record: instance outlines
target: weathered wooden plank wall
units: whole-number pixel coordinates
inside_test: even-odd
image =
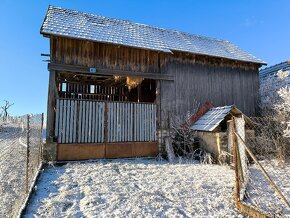
[[[103,102],[90,100],[58,99],[56,105],[56,110],[55,135],[58,139],[58,143],[64,144],[87,143],[137,142],[143,142],[156,141],[156,104],[113,102]],[[106,142],[105,140],[106,130],[108,138]],[[105,128],[105,122],[108,126],[108,129]],[[107,112],[105,109],[107,103]]]
[[[115,142],[150,141],[156,141],[156,104],[140,103],[134,103],[112,102],[108,102],[108,138],[108,142]]]
[[[258,95],[259,83],[258,72],[256,69],[248,68],[249,69],[225,66],[206,65],[204,64],[192,62],[182,63],[177,60],[170,60],[167,65],[166,72],[175,76],[175,82],[165,81],[161,81],[161,101],[163,116],[164,117],[168,111],[177,116],[185,116],[187,111],[192,111],[197,103],[203,104],[207,101],[211,101],[214,106],[235,105],[248,116],[252,116],[257,113]],[[162,124],[166,127],[166,123]]]
[[[55,136],[58,137],[58,143],[104,143],[104,102],[90,101],[77,100],[69,99],[58,99],[56,106]]]
[[[90,67],[97,67],[109,69],[129,70],[132,71],[145,72],[156,73],[160,72],[161,65],[164,64],[165,58],[165,54],[147,50],[142,49],[130,48],[126,47],[99,43],[72,39],[57,37],[53,37],[55,38],[51,38],[51,63],[62,64],[76,65]]]
[[[166,114],[168,110],[174,115],[180,116],[185,115],[186,111],[192,111],[195,103],[195,98],[201,105],[206,101],[212,101],[215,106],[221,106],[234,104],[248,116],[256,115],[257,111],[258,93],[259,84],[258,77],[258,68],[261,66],[257,64],[229,60],[213,57],[188,54],[180,52],[174,52],[174,54],[168,54],[139,49],[93,42],[62,38],[53,37],[51,40],[51,63],[77,65],[91,67],[98,67],[102,68],[154,73],[170,74],[175,76],[175,81],[162,81],[158,84],[161,99],[155,99],[159,110]],[[164,128],[166,125],[167,116],[161,115],[160,120],[164,121]]]

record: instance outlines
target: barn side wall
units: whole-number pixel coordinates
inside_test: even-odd
[[[184,117],[188,111],[193,111],[197,104],[201,104],[211,100],[214,106],[221,106],[234,104],[244,113],[249,116],[256,115],[257,111],[258,93],[259,86],[258,69],[260,65],[205,56],[176,52],[169,54],[146,50],[80,40],[57,37],[51,37],[50,49],[51,57],[51,63],[101,68],[116,70],[122,70],[148,73],[169,74],[174,76],[174,81],[166,81],[162,80],[157,82],[157,100],[156,98],[157,109],[158,129],[168,129],[168,118],[175,119]]]
[[[183,61],[173,58],[166,64],[166,73],[170,74],[175,76],[175,81],[161,81],[161,103],[163,116],[167,116],[167,111],[171,112],[170,118],[176,116],[179,118],[186,115],[187,111],[192,112],[198,104],[202,105],[207,101],[211,101],[214,106],[236,105],[242,112],[249,116],[254,116],[257,112],[258,96],[259,84],[258,69],[254,68],[245,68],[215,65],[216,64],[206,64],[190,61]],[[166,127],[168,123],[164,122],[162,126]]]
[[[169,111],[176,115],[185,115],[187,111],[192,111],[197,103],[202,104],[206,101],[212,101],[214,106],[221,106],[234,104],[244,113],[249,116],[253,116],[257,113],[257,109],[259,82],[258,71],[259,65],[235,61],[224,60],[219,58],[204,56],[199,56],[178,52],[171,54],[160,53],[146,50],[80,40],[56,37],[51,38],[51,61],[52,63],[93,67],[141,72],[169,74],[175,76],[175,81],[161,81],[158,85],[161,98],[156,100],[161,102],[162,113]]]

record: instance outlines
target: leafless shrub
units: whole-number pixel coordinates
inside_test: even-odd
[[[165,141],[167,156],[170,161],[177,159],[184,158],[188,160],[200,160],[201,163],[205,163],[210,164],[213,162],[210,154],[200,149],[198,143],[196,139],[196,132],[191,129],[192,123],[192,119],[191,121],[192,116],[196,114],[199,109],[200,105],[196,100],[192,106],[192,110],[187,112],[183,115],[175,115],[169,114],[168,117],[169,123],[170,135]]]

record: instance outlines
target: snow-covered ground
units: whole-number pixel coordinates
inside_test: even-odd
[[[250,205],[255,207],[257,209],[266,213],[271,216],[280,217],[290,217],[290,210],[287,210],[285,205],[280,199],[277,194],[274,193],[273,189],[263,175],[256,165],[252,165],[250,168],[250,181],[247,187],[248,198],[245,199],[245,202]],[[285,167],[283,168],[279,165],[277,161],[261,161],[261,163],[269,175],[283,194],[290,204],[290,163],[286,163]]]
[[[19,139],[22,134],[22,127],[18,124],[9,124],[3,125],[0,129],[0,197],[0,217],[11,217],[12,213],[16,211],[22,204],[21,197],[24,197],[25,191],[25,183],[24,185],[25,177],[26,155],[26,148],[20,143]]]
[[[140,159],[132,160],[120,160],[77,163],[72,163],[56,167],[50,166],[41,174],[37,188],[30,201],[24,217],[140,217],[242,217],[236,209],[233,203],[234,171],[227,166],[178,163],[171,164],[165,161]]]

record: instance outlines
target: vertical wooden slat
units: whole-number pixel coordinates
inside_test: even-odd
[[[72,143],[73,141],[73,133],[74,125],[73,127],[74,121],[74,117],[73,119],[74,115],[74,100],[70,100],[70,120],[69,124],[70,128],[69,141],[69,143]]]
[[[116,141],[119,141],[119,137],[120,127],[120,123],[119,119],[120,111],[119,104],[116,104],[116,117],[117,127],[116,131],[117,129],[116,136]]]
[[[108,142],[111,142],[111,105],[109,101],[107,104],[108,109],[107,107],[108,111]]]
[[[64,131],[65,137],[65,143],[68,143],[69,131],[69,119],[70,115],[69,100],[65,100],[65,107],[66,111],[65,120],[65,133]]]
[[[114,103],[114,116],[115,114],[114,121],[114,141],[115,143],[118,139],[118,119],[117,112],[118,114],[117,107],[117,103]]]
[[[86,101],[86,127],[85,134],[86,132],[85,142],[88,143],[89,135],[89,108],[90,110],[89,105],[89,101]]]
[[[89,124],[88,120],[89,114],[89,102],[87,101],[85,101],[85,106],[86,104],[85,109],[85,131],[84,129],[85,133],[85,143],[89,142],[88,141],[88,132],[89,134],[88,128]]]
[[[104,117],[105,113],[105,103],[102,103],[101,114],[100,112],[101,120],[101,142],[104,142],[105,140],[104,131],[105,133],[105,125],[104,127],[105,121]]]
[[[92,101],[89,101],[89,109],[88,124],[89,124],[88,127],[88,143],[91,143],[92,141]]]
[[[77,126],[78,112],[77,114],[78,106],[78,102],[79,101],[75,100],[74,105],[75,105],[74,110],[74,127],[73,138],[73,142],[76,143],[77,141],[76,137],[77,133]]]
[[[151,119],[152,112],[151,109],[152,104],[148,105],[148,127],[149,131],[148,134],[149,132],[148,136],[148,140],[151,141],[152,141],[151,134],[152,134]]]
[[[128,125],[127,130],[127,141],[130,141],[131,133],[131,124],[130,126],[131,120],[131,104],[129,103],[127,103],[128,107],[128,113],[127,113],[128,115],[128,119],[127,122],[128,120],[127,127]]]
[[[56,108],[55,123],[55,136],[58,137],[59,133],[59,118],[60,110],[59,103],[59,99],[57,99],[56,104]]]
[[[115,134],[114,136],[115,132],[115,104],[113,101],[111,104],[111,113],[112,115],[111,120],[112,118],[111,129],[109,130],[111,133],[111,139],[110,137],[111,142],[114,142]]]
[[[95,123],[96,125],[95,120],[95,103],[94,101],[90,102],[92,103],[91,110],[91,121],[90,119],[91,125],[91,142],[94,143],[95,141]]]
[[[100,120],[99,116],[100,104],[99,102],[96,102],[95,109],[96,109],[95,112],[96,113],[95,120],[96,125],[95,136],[95,142],[100,142]]]
[[[147,113],[147,109],[148,105],[144,104],[144,118],[145,116],[144,123],[144,139],[142,140],[147,141],[148,137],[147,138],[148,130],[148,124],[147,126],[148,121],[147,118],[148,120]]]
[[[138,111],[138,106],[140,105],[136,104],[134,105],[135,107],[135,114],[134,112],[135,116],[135,140],[133,141],[139,141],[139,125],[138,121],[139,119],[138,115],[139,115],[137,111]]]
[[[131,134],[130,141],[133,141],[133,133],[134,129],[133,122],[134,114],[133,110],[134,108],[134,104],[130,103],[131,111],[131,118],[130,123],[131,127],[130,136]]]
[[[141,105],[139,104],[137,104],[137,112],[136,110],[137,116],[137,123],[138,129],[137,128],[138,132],[137,130],[138,141],[141,141],[141,130],[140,132],[141,126]]]
[[[82,101],[82,135],[81,133],[82,138],[81,142],[85,142],[85,133],[86,119],[85,121],[86,115],[85,117],[86,109],[86,102],[84,101]]]
[[[62,136],[63,120],[63,100],[60,100],[59,105],[60,103],[59,109],[60,113],[59,120],[59,126],[58,137],[59,135],[58,139],[58,142],[61,143],[62,143]]]
[[[142,104],[137,105],[139,106],[139,108],[138,112],[137,112],[139,116],[138,115],[139,130],[139,134],[138,132],[139,136],[139,141],[142,141],[142,120],[143,122],[142,115]]]
[[[82,105],[82,101],[78,101],[78,109],[79,107],[78,112],[78,143],[80,143],[82,139],[81,140],[82,124],[82,108],[83,110]]]
[[[121,136],[120,138],[123,143],[124,140],[125,131],[124,126],[125,121],[124,119],[125,115],[124,117],[124,105],[125,104],[121,103],[121,112],[120,116],[121,120],[120,118],[121,122],[121,129],[120,136]]]
[[[63,100],[64,113],[63,116],[63,124],[62,139],[62,143],[66,143],[66,125],[67,109],[67,100]]]
[[[102,109],[102,102],[101,102],[99,103],[98,104],[98,142],[102,142],[102,133],[103,135],[102,127],[103,129],[102,124],[102,115],[101,117]]]

